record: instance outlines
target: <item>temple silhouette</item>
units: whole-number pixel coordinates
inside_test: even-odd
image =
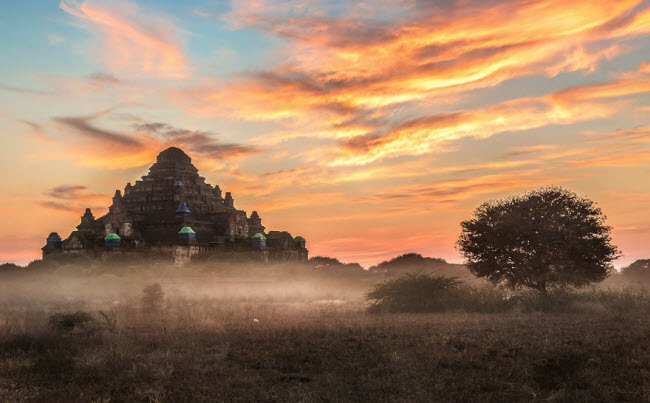
[[[192,256],[203,253],[240,253],[265,262],[274,261],[300,261],[309,258],[303,237],[293,237],[287,231],[272,231],[266,232],[258,213],[254,210],[249,217],[246,212],[235,208],[232,194],[227,191],[223,197],[220,187],[207,184],[187,154],[179,148],[172,147],[161,152],[147,174],[133,184],[127,183],[123,193],[117,189],[107,215],[95,219],[91,209],[86,209],[77,228],[64,240],[55,232],[51,233],[43,250],[43,260],[59,254],[82,254],[96,259],[116,254],[135,254],[146,251],[164,254],[178,262],[188,261]]]

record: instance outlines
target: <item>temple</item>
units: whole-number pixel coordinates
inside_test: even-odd
[[[172,147],[160,153],[147,174],[133,184],[127,183],[123,193],[117,189],[107,215],[95,219],[91,209],[86,209],[77,228],[64,240],[55,232],[51,233],[42,249],[44,259],[59,254],[81,254],[98,258],[113,254],[137,253],[143,251],[160,252],[181,263],[200,253],[241,253],[263,261],[294,261],[307,260],[308,256],[304,238],[299,236],[294,238],[287,231],[266,231],[258,212],[254,210],[249,217],[245,211],[235,208],[233,196],[227,191],[224,197],[219,186],[213,187],[205,182],[187,154],[179,148]]]

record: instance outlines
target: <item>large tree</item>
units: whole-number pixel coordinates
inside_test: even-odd
[[[605,217],[593,201],[579,196],[564,188],[553,186],[538,189],[522,195],[500,200],[487,202],[477,208],[472,218],[461,223],[462,231],[457,244],[471,273],[497,283],[504,283],[512,287],[527,286],[545,294],[551,285],[566,285],[581,286],[605,279],[611,269],[611,261],[619,255],[617,248],[611,244],[610,227],[605,225]]]

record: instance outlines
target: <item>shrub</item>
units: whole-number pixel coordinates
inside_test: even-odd
[[[111,332],[115,332],[116,330],[116,323],[117,325],[116,315],[114,311],[105,312],[103,311],[99,311],[99,313],[104,320],[107,329]]]
[[[400,312],[440,312],[458,306],[460,281],[456,278],[417,273],[413,274],[408,273],[396,279],[386,281],[377,285],[367,295],[367,299],[371,301],[371,311]]]
[[[623,268],[622,273],[624,279],[631,282],[642,283],[650,283],[650,259],[642,259],[636,261],[627,267]]]
[[[71,332],[76,329],[79,330],[85,330],[89,331],[92,330],[95,324],[95,318],[89,313],[80,311],[73,313],[57,313],[49,317],[48,325],[52,330],[67,332]]]
[[[534,290],[528,289],[514,291],[503,287],[497,287],[487,284],[480,286],[473,286],[463,283],[452,277],[416,274],[408,274],[399,278],[376,285],[366,296],[371,301],[370,312],[390,312],[394,313],[454,311],[490,313],[513,312],[579,313],[592,312],[608,312],[614,314],[647,312],[650,307],[650,297],[645,289],[632,288],[602,290],[593,288],[582,290],[569,287],[555,287],[546,294],[541,294]]]
[[[143,289],[143,295],[141,299],[142,304],[143,308],[146,312],[153,313],[159,312],[162,310],[162,306],[164,299],[164,293],[160,284],[155,283],[148,286]]]
[[[336,270],[340,269],[349,270],[354,270],[356,271],[363,270],[363,268],[360,264],[356,263],[344,263],[335,258],[328,257],[322,256],[317,256],[309,259],[307,263],[311,268],[322,270]]]
[[[448,264],[444,259],[438,258],[423,257],[422,255],[415,253],[407,253],[386,261],[385,261],[375,266],[370,267],[368,271],[375,272],[401,272],[407,270],[422,270],[435,269]]]
[[[24,268],[20,266],[13,263],[5,263],[1,265],[0,266],[0,272],[5,271],[11,271],[20,270],[24,270]]]

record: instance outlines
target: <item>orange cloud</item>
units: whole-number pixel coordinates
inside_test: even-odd
[[[642,93],[650,91],[650,81],[646,78],[636,78],[601,84],[588,85],[569,88],[550,95],[534,98],[522,98],[504,102],[474,111],[463,111],[442,115],[419,118],[399,124],[386,135],[370,134],[344,141],[339,149],[335,151],[332,165],[365,164],[387,156],[414,155],[434,152],[442,143],[467,137],[486,138],[499,133],[514,131],[522,131],[550,125],[575,123],[610,116],[620,110],[615,104],[600,101]]]
[[[639,72],[644,73],[650,73],[650,61],[646,61],[640,66],[639,71]]]
[[[167,22],[162,20],[144,16],[135,6],[127,2],[121,2],[119,7],[109,3],[105,6],[100,6],[90,2],[79,3],[72,0],[61,0],[60,7],[67,13],[91,23],[90,29],[99,32],[102,36],[104,43],[99,56],[104,64],[112,71],[120,72],[126,75],[165,78],[184,78],[188,76],[190,71],[186,58],[173,34],[177,29]]]
[[[347,18],[327,17],[330,7],[318,1],[308,1],[293,5],[278,1],[234,2],[229,19],[240,25],[257,27],[288,39],[284,61],[268,70],[248,72],[226,81],[190,87],[170,93],[170,100],[190,108],[195,113],[247,120],[281,122],[285,127],[254,139],[258,144],[273,145],[303,137],[323,141],[340,140],[342,145],[331,152],[331,146],[312,147],[308,152],[311,160],[332,166],[367,164],[383,158],[404,155],[420,155],[437,151],[446,142],[466,137],[485,138],[506,131],[521,131],[551,125],[576,123],[610,116],[618,109],[611,99],[648,91],[648,79],[635,77],[610,83],[574,88],[547,96],[510,100],[491,106],[405,120],[396,116],[417,116],[440,105],[454,101],[480,88],[492,87],[510,79],[526,76],[553,76],[567,72],[593,72],[600,63],[631,50],[623,41],[650,33],[650,13],[641,7],[642,0],[623,0],[615,2],[565,2],[557,0],[495,2],[411,5],[401,2],[384,2],[372,12],[357,3],[346,5]],[[398,8],[397,18],[390,18],[392,8]]]
[[[328,205],[343,202],[344,200],[341,193],[333,192],[316,192],[312,193],[299,193],[288,196],[278,196],[268,199],[263,198],[257,202],[263,205],[264,211],[269,211],[282,210],[290,208],[299,207],[318,205]]]
[[[43,127],[39,127],[39,136],[38,141],[47,143],[49,147],[58,149],[58,153],[51,153],[52,157],[57,156],[66,156],[83,166],[114,170],[121,170],[149,165],[161,150],[171,146],[181,147],[197,157],[199,168],[212,171],[222,171],[246,179],[237,171],[238,166],[232,160],[266,152],[265,150],[244,144],[220,142],[216,133],[211,132],[177,127],[161,122],[146,122],[135,116],[115,113],[116,107],[89,115],[81,116],[52,117],[53,125],[46,127],[52,131],[56,131],[57,135],[47,134]],[[65,135],[65,142],[55,141]],[[108,123],[114,128],[105,128]],[[119,122],[117,129],[114,122]],[[70,132],[77,136],[69,136]]]
[[[375,203],[384,204],[388,202],[397,202],[400,209],[409,208],[420,205],[452,201],[454,202],[476,196],[478,194],[503,192],[522,189],[567,180],[559,178],[549,178],[540,170],[525,170],[512,173],[502,173],[453,179],[441,180],[423,184],[408,185],[393,189],[390,194],[379,194],[354,200],[355,203]]]
[[[297,105],[302,110],[333,105],[337,107],[375,108],[422,99],[433,94],[469,90],[494,85],[517,76],[539,74],[551,76],[570,71],[593,71],[599,61],[613,57],[625,49],[618,44],[602,46],[599,41],[646,34],[649,28],[636,20],[645,18],[645,13],[633,11],[643,1],[629,0],[605,3],[539,0],[530,2],[469,3],[451,6],[446,10],[434,5],[417,8],[408,18],[390,23],[379,23],[354,17],[336,18],[313,15],[294,17],[277,14],[278,4],[263,2],[250,11],[242,6],[238,15],[246,22],[294,40],[287,63],[263,74],[254,75],[253,79],[264,82],[251,88],[251,81],[240,87],[250,88],[245,96],[258,100],[241,114],[252,118],[270,118],[289,116]],[[281,99],[264,97],[270,86],[273,90],[268,93]],[[272,102],[265,108],[256,108],[264,103],[263,99]]]

